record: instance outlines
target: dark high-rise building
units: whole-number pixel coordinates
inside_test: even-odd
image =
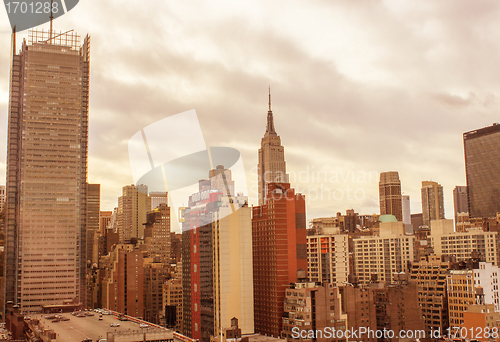
[[[171,240],[170,236],[171,224],[170,207],[164,203],[160,203],[155,209],[147,213],[147,221],[145,224],[145,228],[144,232],[146,249],[149,257],[159,256],[162,263],[166,264],[170,264],[171,256]]]
[[[463,135],[464,143],[465,163],[468,197],[469,218],[484,218],[495,217],[497,212],[500,212],[500,124],[494,124],[494,125],[480,129],[464,133]]]
[[[418,213],[416,214],[411,214],[411,223],[413,227],[413,230],[416,231],[420,228],[419,227],[423,225],[423,215],[422,213]]]
[[[212,242],[212,213],[218,209],[218,203],[222,194],[216,190],[202,190],[202,181],[200,181],[200,191],[190,196],[189,205],[184,211],[182,229],[182,261],[183,317],[183,334],[199,340],[207,340],[201,333],[208,334],[208,338],[214,334],[214,325],[213,280],[212,263],[213,265]]]
[[[143,268],[144,275],[143,289],[144,297],[144,313],[142,317],[147,321],[156,324],[161,324],[161,321],[163,309],[163,285],[170,277],[171,270],[170,265],[160,262],[160,258],[157,257],[153,258],[144,258],[144,270]]]
[[[135,317],[143,317],[144,311],[144,274],[145,270],[144,259],[144,253],[131,244],[117,244],[111,252],[111,253],[101,258],[101,285],[102,305],[103,307],[117,312]]]
[[[272,336],[279,337],[282,330],[282,319],[284,308],[285,290],[290,283],[295,283],[299,279],[307,277],[307,248],[305,202],[305,197],[291,189],[289,183],[269,183],[265,204],[253,208],[252,230],[254,277],[254,314],[255,332]]]
[[[294,339],[296,329],[297,325],[308,326],[317,331],[326,331],[327,326],[337,333],[329,338],[323,335],[315,337],[314,341],[319,342],[342,342],[346,341],[343,337],[347,328],[346,315],[342,315],[342,306],[339,288],[328,282],[299,282],[301,283],[290,284],[286,291],[285,302],[285,311],[283,317],[283,330],[281,334],[281,338],[291,341],[300,340],[305,341],[314,339]],[[302,298],[307,298],[311,300],[304,300],[299,304]],[[342,333],[337,332],[342,330]]]
[[[398,172],[394,171],[390,171],[388,172],[384,172],[380,174],[379,191],[380,211],[380,215],[394,215],[399,222],[403,220],[402,204],[401,183],[399,177]]]
[[[90,267],[95,260],[94,255],[94,243],[95,233],[99,231],[100,221],[100,184],[87,184],[87,215],[86,219],[87,253],[86,251],[87,259],[87,266]]]
[[[434,220],[445,219],[444,208],[444,204],[443,187],[436,182],[430,181],[422,181],[421,195],[422,205],[423,220],[423,224],[429,226],[431,221]]]
[[[457,223],[457,217],[458,213],[468,213],[467,187],[465,186],[456,186],[453,191],[454,210],[454,214],[455,224]]]
[[[9,105],[7,165],[6,242],[6,300],[20,305],[22,311],[40,311],[44,305],[85,304],[86,243],[87,165],[90,37],[86,37],[80,46],[80,36],[72,31],[59,34],[53,32],[32,30],[17,54],[15,32],[12,39],[12,62]]]

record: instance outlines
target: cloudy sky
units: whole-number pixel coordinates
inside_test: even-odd
[[[420,189],[422,180],[434,180],[444,185],[446,218],[453,218],[452,191],[455,185],[465,185],[462,133],[500,121],[500,45],[500,3],[494,0],[336,1],[327,0],[293,1],[280,0],[270,1],[181,1],[81,0],[77,7],[54,22],[55,30],[75,29],[79,34],[91,34],[91,72],[89,181],[101,184],[102,210],[110,210],[116,205],[122,186],[133,183],[128,153],[128,141],[140,129],[166,117],[192,109],[196,109],[206,145],[234,147],[241,152],[247,174],[249,189],[254,188],[257,153],[266,125],[268,88],[270,84],[276,130],[281,137],[293,186],[306,195],[308,219],[333,215],[351,208],[362,214],[378,213],[378,172],[399,170],[403,193],[410,195],[412,213],[421,212]],[[5,12],[0,11],[0,144],[0,175],[5,173],[5,161],[9,76],[10,26]],[[256,203],[256,194],[250,193],[250,202]],[[27,36],[27,30],[17,36]]]

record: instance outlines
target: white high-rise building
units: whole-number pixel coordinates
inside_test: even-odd
[[[431,221],[431,229],[430,234],[427,239],[430,247],[434,249],[434,254],[439,255],[446,255],[455,256],[457,261],[465,261],[472,257],[472,252],[483,255],[485,261],[498,265],[498,260],[496,242],[498,232],[486,232],[479,228],[471,228],[465,232],[455,232],[454,227],[453,220],[447,219]]]
[[[405,235],[403,222],[397,221],[393,218],[394,221],[380,222],[380,236],[364,236],[359,238],[353,239],[354,245],[354,272],[358,279],[360,284],[368,284],[373,280],[372,277],[376,277],[378,281],[384,281],[391,284],[394,280],[394,275],[403,272],[409,272],[408,264],[414,260],[414,251],[413,249],[415,237],[410,235]]]
[[[405,228],[405,233],[410,234],[414,233],[413,232],[413,227],[411,223],[411,215],[410,200],[410,196],[408,195],[402,195],[402,206],[403,220]]]
[[[151,199],[151,210],[157,209],[159,205],[163,203],[164,204],[168,205],[168,192],[152,191],[148,193]]]
[[[479,262],[479,269],[474,269],[474,285],[476,289],[479,286],[483,288],[484,300],[484,304],[493,304],[496,312],[500,312],[500,269],[499,267],[487,262]]]
[[[318,282],[327,282],[339,286],[343,285],[348,281],[349,267],[349,252],[348,247],[349,241],[347,234],[320,234],[314,235],[307,235],[307,242],[308,275],[309,281]]]

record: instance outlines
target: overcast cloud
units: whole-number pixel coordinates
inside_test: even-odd
[[[340,1],[320,0],[303,2],[285,1],[180,1],[82,0],[76,8],[54,22],[55,30],[73,29],[82,35],[91,34],[91,70],[89,182],[101,184],[102,210],[113,210],[123,186],[133,182],[128,156],[128,139],[140,129],[165,117],[192,109],[196,109],[207,146],[235,147],[242,153],[250,189],[256,184],[257,152],[265,130],[267,111],[267,90],[270,83],[275,126],[284,146],[288,170],[292,175],[292,186],[306,194],[308,219],[333,215],[351,208],[362,214],[378,213],[378,172],[399,170],[403,193],[410,195],[412,213],[421,212],[420,189],[422,180],[434,180],[444,185],[446,218],[453,218],[452,189],[457,185],[465,185],[462,133],[499,122],[500,53],[498,43],[500,36],[500,4],[496,1],[398,1]],[[6,13],[0,11],[0,133],[0,174],[5,174],[5,160],[9,74],[10,27]],[[250,194],[250,203],[256,204],[256,194]],[[28,34],[24,31],[18,34],[18,42]]]

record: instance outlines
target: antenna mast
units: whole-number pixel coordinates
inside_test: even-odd
[[[271,111],[271,97],[270,88],[270,84],[269,86],[269,111]]]
[[[50,26],[49,39],[49,43],[50,45],[52,40],[53,24],[53,18],[54,20],[53,11],[53,0],[51,0],[50,17]]]

